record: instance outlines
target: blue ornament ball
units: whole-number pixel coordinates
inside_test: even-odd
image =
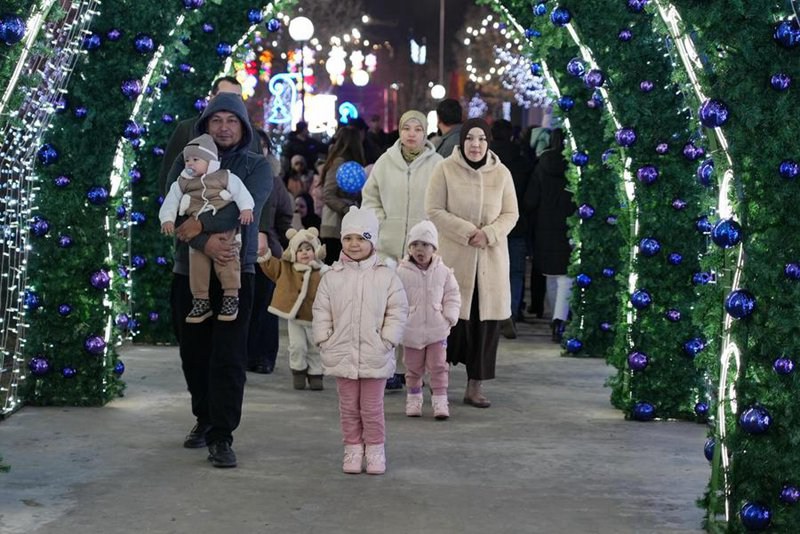
[[[741,319],[751,316],[755,310],[757,302],[753,294],[746,290],[742,289],[738,289],[731,292],[725,299],[724,306],[727,312],[735,319]]]
[[[207,107],[208,103],[207,99],[205,98],[199,98],[197,99],[196,99],[193,105],[196,111],[201,112]]]
[[[706,272],[698,272],[693,274],[692,281],[693,285],[704,285],[709,284],[712,278],[710,273]]]
[[[713,176],[715,167],[713,159],[710,158],[703,161],[698,167],[696,171],[696,176],[699,183],[704,186],[708,188],[711,184],[711,180]]]
[[[263,20],[263,14],[261,9],[253,8],[248,10],[247,15],[248,22],[252,24],[260,24]]]
[[[60,96],[54,104],[55,108],[55,112],[58,114],[63,114],[69,109],[70,105],[69,100],[64,96]]]
[[[589,158],[588,153],[581,151],[579,151],[572,154],[571,159],[572,163],[577,166],[582,167],[588,164]]]
[[[155,43],[152,37],[145,33],[140,33],[135,36],[134,41],[134,48],[138,53],[143,54],[149,54],[153,52],[155,48]]]
[[[543,67],[538,63],[532,63],[530,67],[531,74],[535,76],[541,76],[543,72]]]
[[[89,280],[92,287],[102,290],[107,289],[110,285],[111,280],[108,271],[102,270],[95,271],[91,274]]]
[[[588,275],[584,273],[581,273],[576,276],[575,281],[576,285],[581,288],[586,288],[590,286],[592,282],[592,278]]]
[[[132,257],[131,263],[134,268],[140,269],[146,266],[147,261],[145,257],[140,255],[136,255]]]
[[[787,263],[784,267],[784,273],[785,277],[791,280],[800,280],[800,264],[792,262],[793,263]]]
[[[175,117],[171,114],[167,113],[164,113],[161,119],[162,123],[167,124],[171,124],[175,121]]]
[[[771,87],[775,90],[781,92],[788,90],[792,83],[792,79],[790,75],[783,73],[777,73],[771,76],[770,83]]]
[[[129,330],[134,331],[139,328],[139,323],[137,319],[131,318],[128,325]]]
[[[739,423],[743,430],[750,434],[757,435],[762,434],[768,431],[772,423],[772,418],[768,411],[763,406],[755,405],[747,408],[742,412],[739,418]]]
[[[731,248],[739,244],[742,239],[742,229],[738,222],[732,219],[724,219],[717,222],[714,226],[711,232],[711,240],[718,246],[725,249]]]
[[[134,121],[129,120],[124,123],[122,135],[127,139],[132,140],[138,139],[142,135],[143,131],[141,127]]]
[[[106,37],[109,41],[114,42],[119,41],[122,35],[122,31],[116,28],[112,28],[106,33]]]
[[[614,226],[618,223],[618,219],[617,217],[613,215],[608,215],[610,216],[607,216],[605,222],[609,225]]]
[[[37,152],[38,161],[44,166],[48,166],[56,163],[59,159],[59,153],[53,144],[46,143],[39,148]]]
[[[796,19],[791,20],[785,20],[778,23],[775,27],[773,38],[777,44],[786,49],[792,49],[800,45],[800,22]]]
[[[3,14],[0,18],[0,41],[9,46],[19,43],[24,38],[26,30],[26,25],[24,20],[19,16],[12,14]]]
[[[93,186],[87,191],[86,196],[87,199],[92,205],[99,206],[103,205],[107,203],[109,199],[109,193],[104,187],[100,186]]]
[[[129,270],[126,266],[122,265],[118,265],[117,270],[117,271],[119,275],[122,279],[128,279],[130,274]]]
[[[80,106],[75,108],[74,112],[74,116],[79,119],[81,119],[85,118],[88,112],[87,108],[83,106]]]
[[[113,371],[117,376],[121,376],[125,371],[125,367],[124,363],[120,360],[119,360],[115,363]]]
[[[34,291],[30,290],[26,290],[24,294],[23,303],[26,308],[32,311],[34,311],[41,307],[41,299],[39,295]]]
[[[216,47],[216,52],[218,56],[224,58],[230,56],[232,53],[233,48],[232,45],[226,42],[219,42]]]
[[[727,123],[729,114],[729,112],[726,104],[720,100],[714,99],[709,99],[702,103],[698,111],[699,121],[708,128],[713,128],[720,127]]]
[[[746,502],[740,510],[739,516],[743,526],[747,529],[753,531],[765,530],[770,526],[772,514],[771,509],[765,505],[753,502]]]
[[[630,299],[632,304],[634,308],[638,310],[642,310],[646,308],[652,304],[652,297],[648,291],[644,290],[637,290],[632,293]]]
[[[646,165],[637,169],[637,179],[645,185],[651,185],[657,181],[659,177],[659,171],[657,167],[653,165]]]
[[[201,28],[204,33],[209,34],[214,32],[215,30],[215,26],[210,23],[206,22],[202,24]]]
[[[42,237],[46,235],[49,231],[49,222],[44,218],[37,216],[35,216],[32,221],[31,226],[31,230],[34,236],[38,237]]]
[[[800,499],[800,489],[794,486],[790,485],[785,485],[782,489],[779,497],[780,501],[786,504],[796,504]]]
[[[702,148],[697,146],[691,141],[684,145],[682,149],[682,153],[685,158],[690,161],[694,161],[698,159],[703,156],[705,152]]]
[[[69,235],[64,234],[59,236],[58,242],[58,246],[63,249],[65,249],[70,248],[73,244],[73,240],[71,236]]]
[[[50,368],[50,364],[48,360],[42,355],[37,355],[32,358],[29,363],[28,366],[29,369],[34,376],[40,377],[45,375],[49,372]]]
[[[557,103],[561,110],[565,112],[569,111],[573,108],[575,103],[574,99],[571,96],[565,95],[558,99]]]
[[[630,42],[633,37],[632,31],[631,30],[627,28],[622,28],[624,29],[619,30],[617,37],[620,42]]]
[[[687,207],[687,202],[682,199],[677,198],[672,200],[671,207],[677,211],[681,211]]]
[[[714,226],[709,220],[707,216],[702,216],[697,218],[695,222],[695,227],[698,232],[705,234],[709,234],[713,230]]]
[[[86,50],[92,52],[98,50],[102,45],[102,38],[97,34],[93,33],[84,37],[82,43],[82,47]]]
[[[141,94],[142,90],[142,85],[139,79],[130,79],[129,80],[125,80],[121,83],[120,88],[121,93],[127,98],[131,100],[135,99]]]
[[[165,153],[164,147],[160,146],[154,146],[152,150],[153,155],[157,157],[163,157]]]
[[[567,65],[566,69],[569,74],[576,77],[580,77],[584,75],[586,70],[583,61],[579,58],[575,57],[570,60]]]
[[[532,28],[529,28],[525,29],[524,34],[527,39],[531,39],[541,37],[542,33],[538,30]]]
[[[205,0],[183,0],[183,4],[186,9],[190,10],[194,10],[198,9],[204,5]]]
[[[156,259],[156,264],[160,266],[164,266],[168,265],[168,261],[166,257],[162,256],[158,256]]]
[[[685,354],[693,358],[697,356],[705,347],[706,343],[704,339],[697,337],[698,338],[693,338],[687,341],[683,344],[683,350]]]
[[[135,184],[141,181],[142,177],[142,175],[141,171],[137,168],[134,168],[129,171],[128,175],[132,184]]]
[[[604,85],[605,79],[605,75],[602,70],[596,69],[590,69],[584,77],[584,81],[585,85],[591,88],[598,88]]]
[[[708,438],[705,443],[704,448],[704,455],[706,459],[710,462],[712,461],[716,444],[714,438]]]
[[[550,12],[550,22],[557,26],[566,26],[572,19],[572,14],[567,8],[558,6],[560,7],[555,8],[551,14]]]
[[[63,303],[58,306],[58,314],[65,317],[70,315],[72,311],[72,307],[71,305],[66,303]]]
[[[279,31],[281,27],[281,21],[275,18],[272,18],[267,21],[266,26],[267,30],[272,33]]]
[[[779,167],[779,173],[782,178],[789,180],[793,180],[797,178],[798,174],[800,174],[800,165],[797,161],[791,160],[783,160]]]
[[[117,218],[117,219],[121,220],[125,218],[127,214],[127,211],[124,205],[118,205],[115,211]]]
[[[661,249],[661,245],[659,241],[653,238],[644,238],[640,240],[639,247],[642,255],[646,257],[652,257],[659,253]]]
[[[614,149],[607,149],[602,153],[601,157],[601,161],[604,165],[608,165],[611,161],[611,159],[615,154],[616,156],[616,150]]]
[[[665,316],[668,321],[673,322],[678,322],[681,320],[682,316],[681,312],[679,310],[675,309],[670,309],[665,312]]]
[[[654,84],[652,81],[648,80],[643,80],[645,81],[640,82],[639,88],[643,93],[647,93],[651,92],[654,88]]]
[[[617,274],[616,273],[615,269],[608,267],[607,267],[603,269],[602,274],[603,276],[607,278],[611,278],[615,276]]]
[[[694,409],[695,414],[699,417],[707,417],[709,413],[709,405],[704,402],[699,402],[695,404]]]
[[[84,341],[84,349],[89,353],[93,355],[102,355],[106,347],[106,343],[102,336],[92,334],[86,337]]]
[[[665,155],[669,153],[669,144],[665,142],[661,142],[656,145],[656,146],[655,150],[658,155]]]
[[[579,339],[575,338],[568,338],[565,343],[565,347],[568,353],[575,354],[582,350],[584,344]]]
[[[642,371],[648,367],[649,363],[649,359],[648,355],[642,352],[638,351],[633,351],[628,354],[627,358],[627,362],[630,369],[634,371]]]
[[[340,166],[336,173],[337,184],[342,191],[351,194],[358,193],[363,187],[366,180],[366,174],[364,169],[358,162],[352,161],[347,161]]]
[[[543,2],[541,3],[537,3],[532,9],[534,16],[541,16],[545,15],[547,11],[547,7],[545,3]]]
[[[794,369],[795,365],[794,361],[792,359],[785,357],[781,357],[776,359],[773,363],[773,369],[777,374],[782,375],[788,375],[792,373]]]
[[[606,322],[602,322],[599,326],[600,330],[603,332],[608,332],[612,331],[613,327],[610,323]]]
[[[637,136],[636,131],[632,128],[621,128],[615,132],[615,139],[618,144],[623,147],[629,147],[633,145],[637,140]]]
[[[77,375],[77,371],[74,367],[66,366],[62,368],[61,373],[63,377],[69,379],[73,378]]]
[[[133,211],[135,212],[131,212],[130,219],[132,224],[139,225],[144,224],[146,221],[146,217],[143,212]]]
[[[655,417],[655,408],[652,404],[645,402],[639,402],[634,405],[632,415],[633,419],[635,420],[644,422],[653,420]]]
[[[676,266],[681,264],[683,260],[682,254],[675,252],[669,254],[668,258],[668,262],[672,265]]]
[[[645,8],[649,0],[627,0],[627,6],[628,10],[634,13],[641,13]]]
[[[579,206],[578,211],[578,215],[581,219],[586,220],[590,219],[595,215],[595,211],[594,207],[589,204],[584,203]]]
[[[115,318],[115,325],[119,328],[123,329],[127,329],[129,325],[130,319],[128,315],[123,313],[119,313]]]
[[[155,311],[152,311],[148,313],[148,318],[150,322],[156,322],[158,321],[160,316],[159,313]]]

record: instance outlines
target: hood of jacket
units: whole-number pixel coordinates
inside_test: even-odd
[[[240,96],[234,93],[223,93],[218,94],[211,99],[196,124],[195,128],[197,134],[208,133],[208,121],[214,113],[222,111],[233,113],[239,118],[242,128],[242,138],[237,146],[227,150],[225,154],[237,153],[242,151],[246,152],[251,144],[253,139],[253,134],[248,115],[244,102]]]

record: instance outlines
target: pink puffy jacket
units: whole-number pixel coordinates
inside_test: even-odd
[[[458,321],[461,302],[460,291],[453,271],[445,265],[438,255],[434,255],[431,264],[426,271],[421,269],[406,257],[399,265],[397,273],[404,285],[409,305],[409,314],[402,345],[417,349],[421,349],[430,344],[446,339],[452,326]]]
[[[375,254],[363,261],[341,260],[336,262],[321,280],[312,309],[313,316],[312,327],[313,339],[320,349],[324,373],[332,376],[352,379],[369,378],[388,378],[394,375],[395,367],[394,347],[402,342],[408,310],[406,295],[401,281],[393,270],[378,260],[378,256]]]

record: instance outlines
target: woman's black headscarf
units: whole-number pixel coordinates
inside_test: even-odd
[[[470,130],[476,127],[482,129],[485,134],[487,140],[487,144],[492,142],[491,128],[485,120],[478,118],[474,118],[466,121],[462,124],[459,143],[459,149],[466,162],[471,168],[476,169],[480,168],[486,163],[488,155],[488,148],[483,158],[476,162],[471,161],[466,155],[464,148],[467,136]]]

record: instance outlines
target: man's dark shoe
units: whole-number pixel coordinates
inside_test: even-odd
[[[268,363],[263,364],[259,364],[253,365],[248,366],[248,371],[250,371],[259,374],[269,374],[273,373],[274,369],[274,364]]]
[[[231,444],[226,441],[217,441],[209,444],[208,448],[209,452],[208,459],[214,467],[221,468],[231,468],[236,467],[237,463],[235,454],[231,447]]]
[[[211,428],[210,424],[197,423],[185,438],[183,445],[186,448],[201,448],[206,446],[206,435]]]

